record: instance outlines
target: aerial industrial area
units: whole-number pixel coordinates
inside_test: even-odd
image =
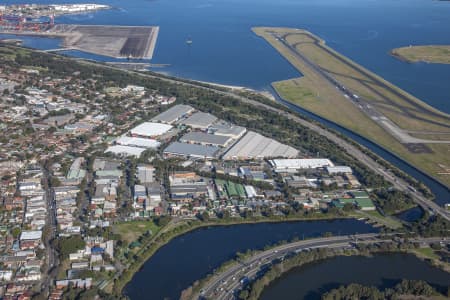
[[[135,72],[85,60],[76,60],[55,54],[61,50],[73,49],[116,58],[152,58],[159,30],[156,26],[111,26],[55,24],[55,16],[108,9],[107,5],[89,4],[19,5],[0,6],[0,33],[64,38],[60,49],[34,51],[7,41],[0,42],[0,221],[0,299],[124,299],[124,288],[148,259],[174,238],[201,227],[247,223],[351,219],[371,227],[371,233],[333,236],[330,232],[319,232],[315,239],[286,241],[242,254],[228,265],[214,266],[214,273],[189,288],[185,299],[257,299],[250,296],[267,273],[279,271],[283,263],[300,257],[342,255],[368,255],[375,252],[410,252],[444,270],[449,270],[450,246],[446,238],[450,235],[450,205],[433,202],[433,196],[427,187],[367,149],[255,92],[212,85],[145,72]],[[357,87],[346,88],[295,47],[307,44],[325,48],[315,37],[302,31],[258,28],[254,31],[266,39],[303,71],[307,81],[316,76],[378,124],[411,153],[428,153],[432,144],[442,145],[449,142],[441,136],[430,142],[426,136],[399,128],[383,115],[380,107],[373,108],[363,92],[356,94]],[[422,121],[428,124],[427,130],[447,130],[445,116],[431,109]],[[422,212],[418,222],[410,222],[398,217],[399,213],[415,208]],[[383,99],[368,83],[367,89]],[[409,100],[408,95],[398,93],[398,97]],[[279,93],[284,86],[276,86]]]
[[[6,236],[1,242],[2,256],[2,294],[12,299],[47,292],[51,299],[62,299],[69,286],[81,290],[94,288],[107,289],[122,272],[131,254],[141,247],[142,239],[126,230],[133,222],[165,217],[194,219],[276,217],[300,213],[345,216],[348,212],[379,227],[398,228],[401,224],[380,214],[381,196],[360,182],[352,167],[337,163],[327,157],[313,156],[305,150],[296,148],[187,104],[183,104],[174,96],[160,94],[155,90],[136,85],[115,85],[75,72],[62,76],[51,75],[33,67],[19,68],[10,62],[14,55],[10,48],[1,48],[4,55],[0,83],[1,104],[0,125],[3,131],[1,157],[2,229]],[[119,109],[111,99],[122,103]],[[160,228],[155,225],[152,230],[156,231]]]

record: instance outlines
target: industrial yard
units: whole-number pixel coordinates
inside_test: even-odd
[[[294,148],[252,131],[248,131],[245,127],[238,126],[219,119],[213,115],[199,111],[188,105],[176,105],[154,117],[151,122],[145,122],[130,130],[128,136],[122,136],[114,142],[117,143],[106,150],[112,153],[139,157],[148,148],[156,149],[162,144],[166,143],[167,147],[163,150],[164,157],[176,157],[196,160],[201,159],[212,160],[216,159],[231,160],[259,160],[278,157],[289,158],[296,158],[300,152]],[[177,136],[181,137],[174,141]]]
[[[61,47],[57,49],[49,49],[48,52],[54,52],[68,50],[77,50],[94,54],[115,58],[152,59],[159,31],[159,27],[155,26],[130,26],[94,25],[55,24],[55,15],[76,13],[109,8],[106,6],[85,4],[87,5],[60,5],[50,6],[43,8],[39,6],[34,7],[16,8],[7,7],[3,10],[0,10],[0,34],[10,34],[49,37],[61,38],[62,42]]]

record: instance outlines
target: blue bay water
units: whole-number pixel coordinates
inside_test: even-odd
[[[160,34],[152,63],[170,64],[170,66],[156,71],[182,77],[267,90],[271,82],[291,78],[300,74],[263,40],[251,33],[251,26],[283,26],[305,28],[325,39],[328,45],[433,106],[448,113],[450,112],[450,65],[424,64],[426,63],[410,64],[399,61],[388,54],[392,48],[414,44],[450,44],[450,3],[443,1],[419,0],[369,0],[363,1],[349,0],[164,0],[142,0],[112,1],[100,0],[95,2],[112,5],[115,9],[80,15],[58,17],[56,21],[62,23],[134,25],[160,25]],[[27,38],[26,45],[44,49],[54,45],[54,40]],[[112,59],[75,52],[68,52],[69,55],[81,56],[110,61]],[[188,36],[194,41],[191,46],[185,44]],[[5,4],[29,2],[6,0]],[[44,0],[35,3],[50,3],[55,2]],[[80,1],[68,0],[64,3],[75,3]]]

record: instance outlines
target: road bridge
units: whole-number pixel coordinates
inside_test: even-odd
[[[326,237],[315,239],[298,241],[286,244],[258,253],[234,266],[229,268],[223,272],[213,277],[202,290],[200,295],[197,295],[193,298],[201,298],[224,300],[235,299],[235,293],[242,287],[241,278],[245,277],[251,280],[256,278],[264,265],[278,259],[283,260],[289,253],[297,253],[303,251],[308,251],[312,249],[322,248],[347,249],[354,248],[355,243],[373,244],[382,242],[387,240],[381,238],[378,234],[371,234],[366,234]],[[442,238],[419,238],[410,240],[410,242],[427,243],[441,242]]]

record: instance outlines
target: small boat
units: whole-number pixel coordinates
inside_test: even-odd
[[[186,39],[186,44],[191,45],[193,42],[191,38],[189,36],[187,40]]]

